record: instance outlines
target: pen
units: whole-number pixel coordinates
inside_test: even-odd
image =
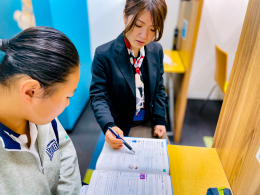
[[[111,128],[109,126],[108,129],[117,137],[115,138],[122,139],[123,140],[123,144],[131,151],[135,154],[135,152],[131,146],[123,139]]]

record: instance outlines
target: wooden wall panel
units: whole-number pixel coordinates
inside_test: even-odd
[[[197,15],[199,2],[195,0],[191,1],[182,1],[180,11],[178,22],[179,35],[178,40],[179,40],[178,45],[178,50],[180,54],[181,58],[186,69],[187,70],[189,69],[190,65],[191,55],[192,49],[192,45],[194,34],[195,27],[196,21],[196,17]],[[187,22],[188,20],[188,27],[187,36],[185,40],[181,37],[182,31],[183,22],[184,18]]]
[[[179,37],[181,33],[181,31],[184,18],[189,22],[186,40],[184,40],[180,37],[179,38],[179,45],[178,49],[179,51],[185,67],[186,67],[186,71],[183,77],[181,84],[180,90],[177,94],[176,102],[175,106],[174,123],[175,121],[174,127],[175,125],[174,132],[174,140],[177,144],[180,140],[182,131],[183,123],[185,115],[187,102],[187,95],[190,77],[193,59],[196,43],[197,37],[200,21],[203,3],[203,0],[193,0],[189,1],[182,1],[180,10],[178,26],[179,30]]]
[[[260,145],[260,0],[250,0],[239,43],[233,67],[229,81],[227,92],[225,96],[214,138],[213,147],[215,147],[217,151],[233,192],[236,195],[260,195],[260,165],[255,156]]]

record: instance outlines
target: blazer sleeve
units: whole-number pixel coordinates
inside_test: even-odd
[[[92,65],[91,71],[92,73],[92,79],[90,89],[90,100],[92,108],[93,111],[97,121],[99,124],[104,133],[105,134],[107,130],[107,124],[114,124],[114,120],[111,114],[110,107],[109,109],[108,103],[109,99],[109,95],[107,83],[108,77],[107,79],[107,74],[103,57],[102,53],[98,50],[100,49],[98,47],[95,52],[94,59]],[[110,126],[114,126],[116,125],[112,125]]]
[[[163,82],[164,67],[163,66],[163,50],[161,46],[160,47],[159,53],[160,61],[160,75],[158,91],[157,92],[155,101],[154,105],[153,116],[155,119],[155,120],[159,118],[165,120],[165,108],[166,100],[164,87]],[[156,121],[155,122],[156,124]]]
[[[62,126],[58,120],[59,119],[55,119],[57,122],[58,131],[59,135],[59,146],[61,163],[60,168],[60,173],[59,182],[56,195],[57,194],[64,195],[77,195],[80,193],[81,187],[81,178],[79,168],[78,160],[75,148],[71,140]]]

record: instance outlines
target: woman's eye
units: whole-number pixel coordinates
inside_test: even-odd
[[[136,23],[136,27],[141,28],[141,26],[138,26]]]
[[[155,30],[153,29],[149,29],[153,32],[155,32]]]

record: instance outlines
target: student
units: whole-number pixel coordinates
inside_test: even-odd
[[[79,60],[78,52],[72,42],[62,33],[52,28],[46,27],[32,27],[25,30],[10,40],[0,40],[0,158],[0,194],[19,194],[23,195],[34,194],[40,194],[44,195],[53,194],[80,194],[81,181],[76,152],[71,140],[56,117],[69,105],[69,98],[72,97],[77,87],[80,75]]]
[[[115,40],[100,46],[96,49],[92,67],[92,80],[90,90],[91,105],[98,123],[105,134],[105,139],[112,148],[117,149],[122,147],[122,142],[114,137],[110,131],[107,131],[108,127],[112,127],[121,136],[126,135],[138,137],[152,137],[167,138],[165,124],[165,95],[163,83],[163,50],[160,44],[155,42],[160,40],[163,34],[164,22],[167,11],[165,0],[126,0],[124,15],[125,30]]]

